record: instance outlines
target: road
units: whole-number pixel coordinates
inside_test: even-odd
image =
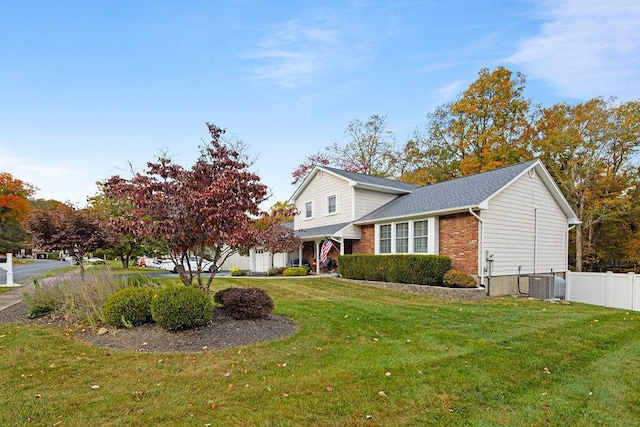
[[[45,273],[58,268],[68,267],[70,263],[61,261],[49,260],[39,260],[37,259],[27,264],[13,265],[13,282],[21,284],[26,284],[29,282],[29,278]],[[5,269],[0,269],[0,284],[5,284],[7,280],[7,273]]]

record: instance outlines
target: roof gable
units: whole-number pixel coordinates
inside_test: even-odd
[[[406,194],[419,187],[418,185],[403,182],[390,179],[372,176],[353,172],[349,172],[334,168],[323,166],[316,166],[300,185],[291,197],[289,202],[294,202],[309,184],[317,174],[327,173],[344,180],[346,184],[352,187],[363,188],[386,193],[397,194]]]

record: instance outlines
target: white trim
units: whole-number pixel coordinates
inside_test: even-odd
[[[318,172],[327,173],[344,181],[351,187],[365,188],[385,193],[398,194],[408,194],[413,191],[410,189],[402,189],[391,186],[387,186],[371,184],[367,184],[353,180],[334,172],[326,169],[320,166],[315,166],[314,168],[298,187],[290,198],[288,203],[295,203],[297,197],[301,195],[303,191],[315,177]]]
[[[309,220],[314,218],[315,216],[315,208],[313,200],[308,200],[303,203],[304,209],[303,220]],[[307,204],[311,204],[311,215],[309,216],[307,216]]]
[[[330,194],[325,197],[325,204],[324,215],[326,216],[330,216],[340,214],[338,193],[332,193],[334,194]],[[333,212],[329,212],[329,207],[330,205],[329,200],[332,196],[335,200],[335,211]]]
[[[439,252],[439,234],[438,217],[428,217],[426,218],[404,219],[405,220],[380,223],[374,224],[374,253],[383,255],[392,254],[414,254],[437,255]],[[427,252],[422,252],[416,253],[414,246],[414,222],[427,221]],[[398,224],[404,224],[408,224],[408,252],[397,253],[397,237],[396,228]],[[380,227],[387,225],[391,226],[391,253],[380,253]]]

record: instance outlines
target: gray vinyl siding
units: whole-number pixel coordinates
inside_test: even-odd
[[[322,173],[314,176],[301,194],[296,199],[295,204],[299,212],[294,219],[294,229],[305,229],[352,221],[353,203],[352,190],[346,181],[329,173]],[[327,197],[331,195],[336,195],[337,207],[337,213],[328,215],[326,211],[327,207]],[[313,202],[313,218],[309,219],[304,219],[305,209],[305,203],[309,201]]]
[[[525,174],[489,201],[489,209],[481,212],[481,217],[484,222],[484,249],[494,253],[493,276],[518,274],[517,267],[522,266],[521,274],[528,274],[555,271],[567,271],[567,218],[560,208],[543,182],[536,173],[533,177]]]
[[[398,195],[357,188],[354,189],[355,195],[354,216],[352,220],[356,220],[386,204],[392,200],[398,197]]]

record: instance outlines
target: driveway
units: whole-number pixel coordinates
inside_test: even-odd
[[[14,283],[23,284],[29,283],[29,279],[41,274],[60,268],[68,267],[70,263],[61,261],[49,260],[41,260],[37,259],[27,264],[20,264],[18,265],[14,264],[13,269],[13,279]],[[7,280],[7,273],[5,269],[0,269],[0,284],[6,284]]]

